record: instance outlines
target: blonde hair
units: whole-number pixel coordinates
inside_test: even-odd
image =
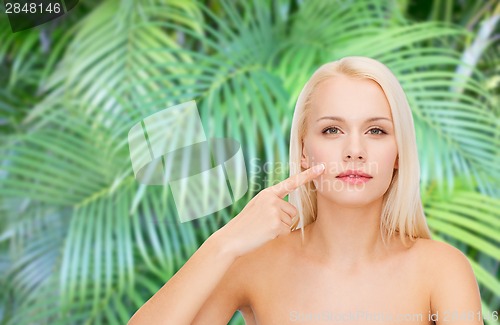
[[[290,176],[304,171],[300,163],[302,154],[303,139],[307,131],[307,119],[312,95],[317,85],[323,81],[341,75],[352,78],[367,79],[373,80],[382,88],[389,103],[392,115],[398,152],[398,168],[394,172],[393,178],[383,198],[383,205],[380,223],[381,235],[385,245],[387,239],[398,233],[405,247],[407,236],[413,241],[417,238],[432,238],[427,225],[421,201],[419,188],[420,172],[413,119],[406,96],[398,80],[386,66],[378,61],[367,57],[351,56],[320,66],[313,74],[302,89],[296,104],[291,127],[290,146]],[[300,226],[302,233],[302,240],[304,240],[304,227],[316,220],[317,210],[315,185],[310,182],[289,194],[289,202],[297,207],[298,213],[292,222],[291,230],[295,230]]]

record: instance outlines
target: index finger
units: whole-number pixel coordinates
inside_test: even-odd
[[[321,163],[301,172],[290,177],[273,186],[269,187],[271,191],[281,198],[283,198],[290,193],[302,185],[312,180],[322,174],[325,169],[325,164]]]

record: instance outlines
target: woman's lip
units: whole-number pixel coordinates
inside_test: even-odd
[[[365,183],[371,180],[371,177],[358,176],[352,177],[346,175],[341,177],[337,176],[337,178],[344,182],[348,183],[355,184]]]
[[[363,172],[360,170],[347,170],[343,172],[336,176],[338,178],[343,177],[347,177],[352,175],[355,176],[361,177],[372,178],[372,176]]]

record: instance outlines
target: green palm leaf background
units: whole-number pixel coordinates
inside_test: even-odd
[[[402,83],[414,112],[421,167],[421,193],[434,239],[448,242],[468,255],[480,286],[484,315],[491,315],[500,308],[500,212],[499,41],[500,6],[494,1],[327,1],[264,0],[246,1],[107,0],[82,2],[61,19],[13,35],[3,12],[0,21],[0,273],[0,324],[122,324],[180,268],[206,238],[236,215],[259,190],[287,177],[288,149],[288,140],[294,105],[301,88],[318,65],[349,55],[371,56],[389,65]],[[250,188],[244,197],[228,208],[192,222],[180,223],[169,187],[140,185],[134,178],[128,151],[127,132],[139,120],[163,109],[195,98],[207,137],[230,137],[240,142],[244,152]],[[236,312],[230,324],[245,324],[241,316]],[[184,138],[195,134],[195,130],[185,130]]]

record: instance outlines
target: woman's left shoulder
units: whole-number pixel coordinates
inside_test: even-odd
[[[421,261],[425,261],[426,264],[433,269],[439,269],[445,272],[448,270],[460,268],[468,270],[471,268],[470,262],[465,254],[459,249],[448,243],[431,239],[418,238],[413,246]]]
[[[466,258],[462,251],[450,244],[445,242],[431,239],[422,238],[418,238],[415,242],[414,247],[422,254],[426,255],[427,257],[446,258],[450,258],[454,259],[459,258]]]
[[[424,265],[422,277],[429,289],[430,310],[434,314],[446,315],[452,313],[459,315],[479,315],[481,311],[481,299],[478,284],[472,266],[467,257],[462,251],[450,244],[440,241],[428,239],[419,239],[416,245],[420,250],[419,253],[420,261]],[[484,324],[479,318],[474,321],[467,322],[467,324]]]

